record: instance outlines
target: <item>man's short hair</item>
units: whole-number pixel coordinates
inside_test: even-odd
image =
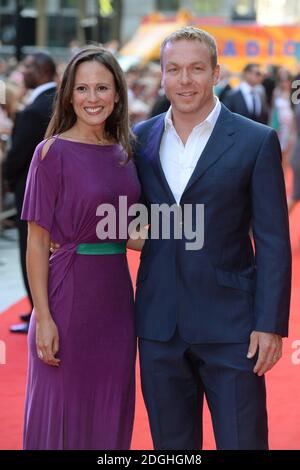
[[[250,63],[246,64],[246,65],[243,70],[243,73],[251,72],[256,68],[260,68],[260,64],[256,63]]]
[[[160,51],[160,55],[161,67],[163,67],[163,53],[165,48],[168,43],[173,43],[182,40],[197,40],[202,43],[206,44],[209,50],[210,54],[212,67],[213,69],[216,67],[218,59],[217,50],[217,46],[214,37],[207,32],[203,30],[190,26],[185,26],[173,32],[165,38],[161,46]]]
[[[33,62],[36,67],[41,71],[43,72],[48,76],[49,80],[53,80],[55,78],[56,72],[56,65],[51,55],[45,52],[35,52],[33,53],[28,55],[33,58]]]

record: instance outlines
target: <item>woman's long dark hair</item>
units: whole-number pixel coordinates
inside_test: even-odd
[[[132,150],[130,142],[133,137],[129,126],[127,86],[123,72],[119,64],[113,55],[107,50],[98,46],[88,46],[79,52],[71,59],[66,68],[56,96],[53,115],[46,132],[45,138],[49,138],[66,131],[73,127],[76,122],[77,118],[71,103],[73,92],[76,72],[79,64],[89,61],[97,61],[106,67],[112,74],[114,78],[115,86],[119,99],[115,105],[112,113],[107,119],[105,123],[105,134],[121,145],[128,155],[128,161],[132,156]]]

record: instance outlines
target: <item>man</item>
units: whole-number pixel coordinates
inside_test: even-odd
[[[147,207],[156,204],[179,205],[184,214],[190,204],[193,209],[192,229],[196,226],[196,205],[204,204],[204,244],[202,249],[188,251],[185,238],[151,239],[151,232],[144,246],[137,280],[136,307],[143,395],[146,403],[155,449],[200,449],[202,445],[202,401],[205,393],[211,412],[217,449],[268,449],[268,437],[264,374],[281,358],[283,336],[287,336],[290,295],[291,259],[285,189],[278,140],[272,129],[230,112],[213,94],[213,87],[218,82],[219,72],[215,40],[205,32],[191,27],[185,27],[166,38],[161,49],[162,85],[171,104],[169,111],[136,126],[137,143],[136,162]],[[252,226],[255,249],[254,254],[249,233]]]
[[[26,272],[26,253],[27,231],[27,223],[20,220],[27,175],[32,157],[36,146],[43,139],[51,117],[52,111],[52,106],[56,90],[56,67],[54,61],[48,54],[42,53],[35,53],[25,58],[23,72],[25,85],[27,89],[34,90],[31,95],[29,101],[23,111],[17,115],[12,135],[12,144],[4,164],[4,177],[8,180],[10,187],[15,194],[18,223],[20,255],[23,279],[32,309],[32,300]],[[10,331],[16,333],[27,333],[30,317],[30,313],[26,313],[20,317],[25,323],[11,326]]]
[[[233,112],[240,114],[253,120],[264,124],[268,124],[268,108],[264,89],[262,85],[263,75],[259,65],[260,64],[250,63],[243,69],[243,79],[239,87],[227,94],[223,101],[224,104]]]

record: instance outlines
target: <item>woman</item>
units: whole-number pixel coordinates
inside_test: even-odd
[[[277,131],[282,153],[282,161],[283,169],[285,170],[288,164],[290,154],[295,142],[295,122],[294,113],[291,100],[291,92],[292,78],[289,72],[285,69],[280,69],[278,73],[277,83],[273,93],[273,105],[271,126],[274,127]]]
[[[295,115],[297,135],[297,139],[291,155],[290,163],[291,169],[292,167],[293,179],[292,192],[291,196],[288,201],[288,205],[289,213],[291,213],[300,200],[300,103],[295,105]]]
[[[99,47],[88,47],[73,57],[65,71],[56,101],[55,110],[46,135],[47,139],[37,146],[29,172],[23,209],[22,218],[29,221],[27,264],[31,289],[34,301],[34,311],[29,330],[29,365],[26,400],[24,434],[24,449],[128,449],[130,445],[134,412],[135,364],[136,344],[134,328],[132,287],[125,252],[125,241],[115,237],[108,240],[99,240],[96,231],[100,219],[96,211],[101,203],[110,203],[115,209],[118,216],[118,196],[127,196],[128,206],[138,201],[140,190],[135,168],[130,158],[129,134],[126,84],[121,69],[111,53]],[[60,244],[60,249],[48,259],[51,238]]]

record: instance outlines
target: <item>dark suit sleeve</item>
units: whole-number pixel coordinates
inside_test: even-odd
[[[270,130],[263,142],[254,168],[251,185],[252,211],[252,219],[256,258],[257,277],[256,290],[254,302],[255,322],[255,330],[263,332],[277,333],[282,336],[288,336],[288,326],[291,284],[291,254],[288,216],[285,185],[281,162],[281,152],[276,132]]]
[[[140,181],[141,181],[139,171],[140,171],[139,166],[140,158],[139,153],[141,149],[141,137],[139,133],[139,128],[140,128],[139,124],[138,124],[133,127],[133,132],[135,136],[135,141],[134,141],[132,146],[133,150],[133,157],[137,172]],[[139,200],[139,204],[144,204],[145,206],[146,202],[145,197],[143,192],[143,188],[141,186],[141,191]]]
[[[13,186],[18,179],[18,177],[28,170],[34,151],[38,143],[43,140],[45,131],[45,126],[41,125],[42,117],[36,111],[29,109],[21,112],[17,117],[13,131],[12,146],[8,152],[4,165],[4,178],[8,180]]]

